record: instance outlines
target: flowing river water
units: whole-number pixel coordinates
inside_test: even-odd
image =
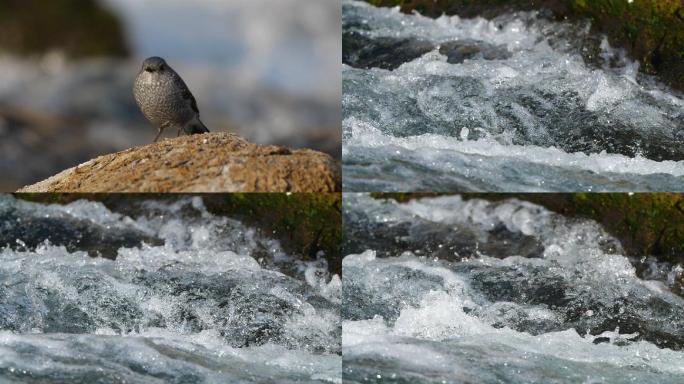
[[[346,191],[684,191],[684,101],[682,95],[639,73],[637,65],[599,36],[592,36],[586,23],[569,24],[550,21],[542,12],[507,14],[491,20],[442,16],[436,19],[400,13],[397,8],[377,8],[363,2],[343,0],[343,152],[344,186]]]
[[[342,309],[343,327],[343,379],[349,383],[680,383],[684,381],[684,293],[680,283],[682,267],[661,264],[652,268],[634,268],[640,262],[624,257],[620,243],[593,221],[567,218],[530,203],[514,200],[491,202],[454,196],[422,199],[400,204],[390,200],[376,200],[367,195],[345,194],[344,211],[346,241],[344,245]]]
[[[96,202],[77,201],[66,205],[49,205],[26,202],[7,195],[0,195],[0,336],[0,381],[4,383],[41,383],[52,382],[85,383],[238,383],[341,382],[340,278],[328,274],[325,259],[306,263],[283,251],[277,241],[264,236],[239,221],[209,213],[199,197],[160,202],[149,199],[132,203],[129,215],[117,213]]]

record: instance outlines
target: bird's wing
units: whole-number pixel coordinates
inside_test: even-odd
[[[185,100],[189,100],[191,104],[191,107],[195,113],[199,114],[199,112],[196,101],[194,97],[190,91],[187,88],[183,91],[182,96]]]
[[[180,88],[180,93],[183,99],[189,101],[192,109],[195,113],[199,114],[199,112],[196,101],[194,97],[185,83],[182,79],[177,73],[173,72],[172,75],[174,79],[174,83]]]

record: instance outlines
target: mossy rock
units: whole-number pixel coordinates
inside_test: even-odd
[[[105,8],[96,0],[5,0],[0,2],[0,50],[23,55],[41,54],[55,50],[64,52],[71,57],[107,56],[122,57],[129,54],[122,25],[117,15]]]
[[[635,194],[617,193],[585,193],[563,194],[531,193],[533,194],[468,194],[462,195],[465,199],[480,198],[492,201],[497,201],[509,198],[515,198],[538,204],[565,216],[589,218],[601,224],[606,231],[618,239],[629,256],[639,257],[652,255],[662,261],[673,263],[684,263],[684,194],[666,193],[639,193]],[[390,198],[403,202],[416,198],[438,196],[436,194],[391,193],[393,194],[372,194],[377,198]]]
[[[646,73],[656,75],[665,83],[679,90],[684,90],[684,3],[680,0],[635,0],[630,3],[626,0],[484,0],[366,0],[370,3],[380,6],[400,6],[403,12],[417,11],[427,16],[437,17],[443,14],[457,14],[463,17],[481,16],[489,19],[503,13],[518,10],[549,9],[555,19],[591,19],[593,32],[607,35],[611,45],[624,48],[632,58],[640,62],[640,69]]]
[[[681,90],[684,89],[684,3],[680,0],[635,0],[631,3],[623,0],[571,0],[570,4],[571,14],[592,18],[594,29],[606,34],[613,45],[626,48],[631,57],[641,62],[641,69],[647,73],[657,75],[664,81]]]
[[[209,211],[219,214],[230,214],[256,226],[280,240],[285,249],[298,255],[304,260],[315,260],[319,251],[323,251],[331,272],[341,274],[341,244],[342,234],[341,211],[342,195],[338,193],[233,193],[229,194],[219,194],[201,195]]]
[[[254,226],[270,237],[278,239],[286,252],[297,255],[301,260],[315,260],[319,251],[324,252],[330,272],[341,274],[341,194],[337,193],[232,193],[230,194],[199,194],[208,210],[214,214],[233,217],[241,220],[246,224]],[[64,204],[81,199],[100,202],[112,210],[125,212],[132,202],[149,199],[171,201],[187,196],[194,196],[187,194],[83,194],[73,193],[63,194],[59,193],[33,194],[15,194],[19,198],[34,202]]]

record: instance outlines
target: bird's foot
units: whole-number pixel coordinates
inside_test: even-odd
[[[157,142],[157,141],[162,133],[163,129],[162,128],[158,128],[158,130],[157,134],[154,139],[153,142]]]

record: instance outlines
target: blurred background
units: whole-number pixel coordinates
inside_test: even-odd
[[[132,96],[132,84],[143,59],[150,56],[162,56],[184,79],[197,100],[202,119],[211,130],[235,132],[253,142],[314,148],[340,159],[341,83],[341,8],[338,0],[145,0],[0,0],[0,190],[12,190],[40,180],[99,155],[151,142],[155,132],[139,111]],[[164,137],[174,137],[176,132],[165,131]]]

